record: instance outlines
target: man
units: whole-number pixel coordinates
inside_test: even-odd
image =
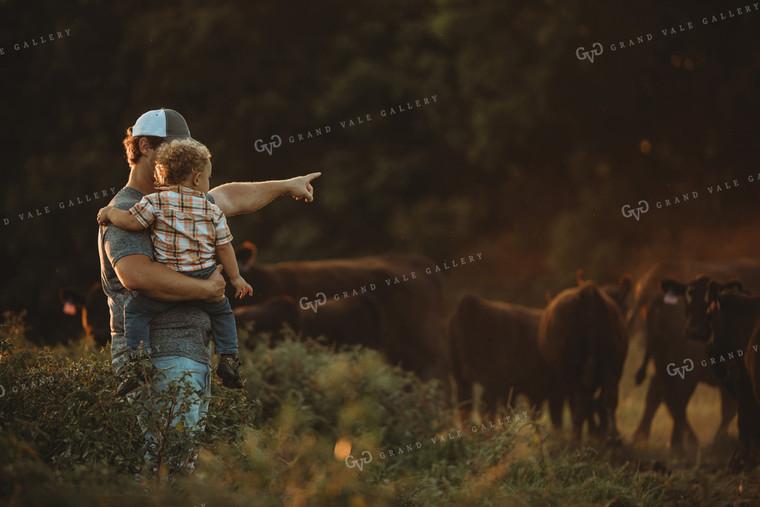
[[[224,296],[225,282],[221,274],[221,266],[206,280],[191,278],[155,261],[149,229],[133,232],[108,225],[100,226],[98,240],[101,269],[101,280],[111,312],[112,364],[116,371],[125,365],[129,355],[124,336],[124,307],[132,290],[161,301],[180,301],[194,299],[220,301]],[[209,316],[197,308],[181,305],[155,317],[151,325],[151,360],[154,367],[165,372],[155,380],[155,388],[161,390],[171,381],[187,374],[197,395],[182,401],[187,404],[185,427],[191,431],[203,430],[201,422],[207,409],[210,392],[211,328]],[[192,138],[185,119],[176,111],[169,109],[146,111],[128,131],[123,143],[131,171],[126,186],[115,195],[109,204],[125,211],[141,200],[143,196],[155,191],[153,174],[157,149],[164,141]],[[313,201],[313,188],[310,182],[322,174],[317,172],[287,180],[223,184],[209,191],[208,196],[228,217],[258,210],[280,196],[289,195],[298,200]],[[149,443],[154,439],[149,433],[146,437]]]

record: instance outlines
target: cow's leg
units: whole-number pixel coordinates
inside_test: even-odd
[[[746,446],[748,462],[752,465],[756,464],[759,451],[760,453],[760,431],[757,426],[760,422],[757,414],[753,414],[751,421],[747,426],[749,435],[748,439],[749,443],[747,447]],[[753,406],[753,413],[756,409]]]
[[[746,426],[748,435],[747,439],[749,443],[747,447],[749,457],[753,458],[750,464],[754,465],[760,457],[760,409],[754,401],[754,399],[747,397],[745,399],[747,418],[746,416],[747,422]]]
[[[644,412],[641,420],[633,436],[634,443],[641,442],[647,442],[651,432],[651,425],[654,417],[659,406],[664,400],[664,395],[661,378],[656,372],[651,378],[647,393]]]
[[[745,459],[744,464],[748,466],[754,466],[760,456],[760,409],[754,397],[754,390],[752,386],[752,381],[745,365],[739,366],[734,363],[729,371],[729,379],[733,381],[737,395],[739,415],[739,421],[740,439],[744,445],[745,455]]]
[[[593,398],[592,408],[589,412],[588,429],[589,434],[595,438],[602,438],[607,427],[608,423],[607,413],[603,405],[601,393]]]
[[[671,436],[670,445],[671,449],[681,449],[683,446],[684,429],[693,435],[693,431],[688,424],[686,417],[686,406],[688,402],[688,398],[683,398],[666,393],[665,402],[668,409],[673,420],[673,428]]]
[[[750,452],[752,446],[753,434],[751,410],[740,400],[738,404],[738,416],[739,438],[741,445],[740,449],[735,453],[730,462],[729,467],[733,472],[739,472],[746,466],[746,459]]]
[[[564,400],[564,396],[559,392],[554,394],[549,397],[549,405],[550,415],[553,426],[555,430],[561,430],[562,426],[562,420]]]
[[[724,387],[720,385],[721,405],[721,422],[714,438],[724,437],[727,433],[728,427],[737,413],[737,405],[736,401]]]
[[[684,428],[686,433],[685,435],[688,445],[694,446],[698,446],[699,442],[697,437],[693,429],[686,418]]]
[[[697,438],[686,417],[686,408],[698,382],[695,377],[687,377],[683,379],[677,376],[671,377],[661,377],[661,382],[665,403],[673,421],[673,427],[671,435],[670,444],[671,449],[680,449],[683,447],[684,433],[685,431],[690,443],[698,445]]]
[[[608,443],[619,443],[621,439],[616,423],[615,413],[618,402],[618,389],[619,377],[610,376],[606,377],[601,390],[600,397],[598,405],[601,419]]]
[[[746,368],[742,368],[734,367],[735,374],[734,378],[738,379],[737,396],[738,401],[739,419],[740,439],[744,445],[745,457],[744,466],[754,466],[760,457],[760,408],[754,398],[754,391]]]
[[[587,419],[592,410],[592,396],[581,388],[581,386],[575,385],[569,391],[569,397],[573,429],[573,437],[576,442],[580,444],[582,437],[583,424]]]
[[[746,388],[738,390],[740,394],[738,405],[738,416],[739,434],[742,445],[740,449],[731,461],[730,468],[735,472],[739,472],[746,469],[751,469],[757,465],[760,461],[760,409],[757,405],[752,397],[752,391]]]

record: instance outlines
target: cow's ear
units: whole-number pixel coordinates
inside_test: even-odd
[[[79,307],[83,306],[85,302],[85,295],[80,291],[72,287],[65,287],[60,289],[59,293],[59,297],[62,303],[68,302],[75,305]]]
[[[622,297],[625,298],[628,294],[632,287],[632,278],[630,274],[624,274],[619,281],[619,287],[622,292]]]
[[[674,294],[682,297],[685,293],[686,285],[670,279],[666,279],[661,282],[661,287],[662,291],[666,293],[670,292]]]
[[[253,263],[256,257],[257,257],[258,249],[255,244],[249,241],[245,241],[235,249],[237,259],[240,264],[248,264]]]
[[[724,290],[735,290],[739,292],[745,292],[743,285],[740,281],[733,279],[732,279],[722,286],[723,291]]]
[[[582,286],[585,281],[583,268],[578,268],[576,271],[576,281],[578,286]]]

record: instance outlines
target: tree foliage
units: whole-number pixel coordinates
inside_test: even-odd
[[[208,145],[214,156],[216,182],[281,178],[321,169],[314,206],[281,200],[255,214],[231,219],[234,236],[259,243],[262,261],[350,256],[390,251],[417,251],[438,259],[507,235],[525,250],[509,253],[509,264],[520,265],[518,257],[546,259],[539,274],[554,287],[579,265],[609,259],[597,271],[604,277],[635,267],[638,251],[668,228],[688,227],[695,222],[754,217],[753,191],[737,191],[732,198],[706,200],[676,209],[644,226],[621,218],[620,206],[643,199],[654,201],[751,172],[759,121],[756,72],[759,44],[753,35],[760,15],[755,13],[704,26],[700,18],[722,11],[711,2],[621,5],[598,5],[585,0],[543,0],[538,3],[446,0],[272,4],[227,0],[210,5],[196,0],[117,3],[100,0],[27,2],[10,0],[0,3],[0,68],[0,106],[6,120],[0,126],[4,181],[0,194],[2,227],[0,309],[27,310],[35,339],[53,341],[73,331],[77,322],[61,320],[57,291],[63,285],[89,286],[99,276],[94,215],[105,199],[86,201],[94,192],[123,185],[129,172],[119,144],[125,130],[144,110],[163,106],[178,109],[188,119],[193,135]],[[71,36],[19,51],[12,44],[66,29]],[[606,51],[592,64],[576,59],[575,48],[602,41]],[[379,111],[435,95],[438,102],[382,118]],[[270,155],[255,150],[254,141],[280,134],[284,144]],[[612,51],[610,44],[648,32],[653,41]],[[558,244],[559,238],[577,237],[567,214],[579,217],[585,240]],[[327,126],[332,132],[290,144],[288,138]],[[660,31],[692,20],[695,29],[665,37]],[[340,123],[368,114],[373,120],[344,129]],[[79,198],[85,203],[59,209],[59,203]],[[512,294],[510,282],[504,279],[504,296]],[[536,302],[547,287],[532,290]],[[586,221],[602,213],[611,219]]]

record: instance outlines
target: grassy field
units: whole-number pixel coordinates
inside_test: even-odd
[[[157,473],[145,461],[142,434],[136,420],[138,406],[112,397],[115,382],[105,353],[82,341],[52,349],[37,349],[24,340],[18,318],[9,314],[0,338],[0,442],[0,502],[9,505],[353,505],[760,505],[760,480],[757,473],[729,474],[726,468],[735,440],[710,444],[717,425],[717,392],[700,387],[689,407],[689,416],[703,446],[675,455],[665,448],[671,425],[664,408],[656,415],[650,444],[636,448],[629,443],[641,414],[646,385],[635,387],[632,378],[642,352],[633,345],[626,367],[618,416],[625,443],[614,450],[591,442],[575,447],[562,435],[549,433],[545,415],[534,421],[526,417],[522,407],[469,417],[455,412],[435,384],[421,384],[415,377],[387,366],[376,352],[360,349],[335,351],[321,343],[287,340],[267,348],[265,343],[243,354],[247,392],[224,389],[214,380],[206,432],[191,436],[181,425],[171,426],[165,416],[148,422],[159,437],[161,460]],[[185,461],[188,440],[199,449],[195,471],[189,474]],[[146,393],[170,407],[180,388],[170,392]]]

